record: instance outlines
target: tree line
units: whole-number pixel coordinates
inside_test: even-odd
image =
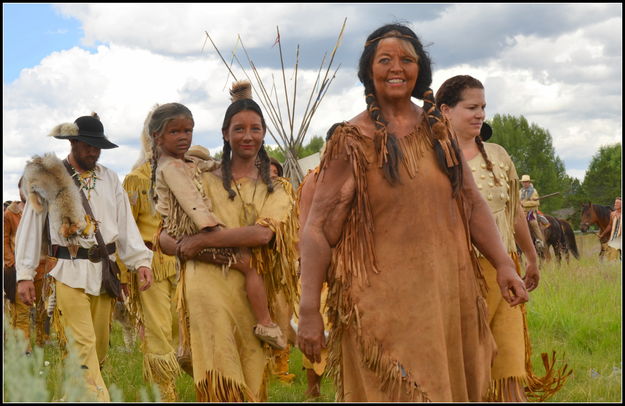
[[[567,175],[563,161],[556,155],[552,142],[552,138],[548,131],[534,124],[530,124],[523,116],[502,115],[496,114],[490,123],[493,129],[493,137],[488,141],[501,145],[507,150],[515,164],[519,177],[523,174],[529,174],[541,196],[556,192],[560,194],[541,201],[540,210],[545,213],[569,220],[575,228],[579,227],[581,212],[581,203],[590,201],[593,203],[612,207],[615,197],[621,196],[621,174],[622,148],[620,143],[602,146],[593,157],[582,181]]]

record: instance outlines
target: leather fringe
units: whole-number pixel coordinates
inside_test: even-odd
[[[190,331],[190,326],[189,315],[186,303],[185,288],[185,264],[183,261],[180,265],[180,273],[178,283],[176,287],[175,297],[174,299],[177,304],[178,317],[180,322],[179,335],[180,345],[184,353],[191,354]]]
[[[556,358],[556,352],[552,351],[551,360],[547,353],[542,353],[541,358],[546,372],[544,376],[539,377],[534,374],[531,359],[531,346],[529,338],[529,333],[527,325],[527,317],[524,303],[521,307],[523,318],[523,322],[525,341],[525,360],[527,375],[527,383],[525,390],[527,398],[532,401],[542,402],[549,398],[559,391],[573,371],[568,368],[568,363],[557,369],[555,368]]]
[[[177,360],[176,354],[172,350],[172,352],[162,355],[148,353],[144,353],[143,362],[143,377],[146,382],[167,383],[175,380],[182,372]]]
[[[427,137],[422,137],[418,136],[418,128],[406,136],[398,139],[399,146],[402,152],[402,162],[407,172],[411,178],[415,177],[418,171],[419,165],[418,166],[419,161],[424,155],[426,151],[432,148],[432,140]]]
[[[51,327],[53,328],[56,333],[60,349],[61,349],[62,357],[64,359],[67,354],[67,337],[65,334],[64,327],[61,320],[61,313],[57,305],[54,309],[53,314]]]
[[[513,400],[508,398],[512,391],[512,382],[516,382],[515,391],[516,399],[523,399],[523,389],[527,384],[527,376],[515,376],[493,380],[492,379],[486,398],[488,402],[509,402]]]
[[[156,209],[152,199],[149,198],[149,191],[151,187],[151,180],[142,176],[131,174],[124,179],[123,186],[127,193],[130,201],[134,203],[131,206],[131,210],[134,218],[137,218],[141,212],[146,212],[146,207],[155,217],[157,214]],[[148,168],[152,167],[147,162]]]
[[[352,171],[356,184],[356,190],[355,195],[341,240],[333,252],[332,264],[335,270],[335,278],[344,283],[347,276],[346,271],[350,271],[349,279],[351,284],[352,274],[356,277],[360,286],[368,284],[367,269],[379,274],[375,258],[373,236],[373,219],[371,207],[366,189],[366,171],[369,163],[362,146],[365,137],[359,134],[357,130],[347,125],[340,125],[335,131],[334,135],[327,143],[325,152],[319,167],[325,170],[330,160],[341,159],[349,159],[352,164]]]
[[[330,159],[349,159],[352,163],[352,169],[356,185],[355,198],[341,240],[333,252],[332,264],[328,276],[328,285],[329,289],[327,302],[328,318],[333,327],[329,336],[327,373],[335,382],[337,401],[343,401],[343,383],[341,365],[341,340],[344,329],[348,328],[353,314],[358,325],[358,312],[349,293],[352,284],[356,279],[360,286],[369,283],[367,276],[368,271],[379,273],[375,259],[373,239],[373,219],[366,189],[366,171],[368,162],[362,148],[363,136],[349,126],[343,125],[337,128],[332,138],[328,142],[319,168],[326,168]],[[367,337],[357,328],[359,349],[366,364],[380,379],[385,391],[401,390],[405,387],[412,400],[419,401],[429,401],[428,397],[412,379],[409,371],[403,370],[397,360],[391,359],[374,339]]]
[[[283,292],[287,302],[292,305],[295,312],[295,303],[299,303],[298,277],[297,273],[299,256],[297,248],[299,229],[298,219],[299,215],[290,183],[285,179],[277,178],[278,182],[282,183],[287,193],[291,198],[291,207],[286,218],[281,221],[271,218],[264,218],[257,220],[256,224],[267,227],[275,234],[272,242],[265,246],[252,249],[252,256],[251,261],[252,265],[263,277],[270,309],[275,307],[276,294]]]
[[[256,402],[260,401],[244,383],[237,382],[230,378],[225,377],[216,370],[205,371],[205,378],[195,382],[196,396],[198,402]]]
[[[465,236],[475,278],[477,294],[476,301],[477,315],[478,313],[479,331],[480,339],[485,339],[490,330],[488,326],[488,314],[486,301],[486,297],[488,290],[487,283],[485,279],[475,250],[471,241],[469,223],[464,208],[464,202],[461,194],[459,194],[456,200],[463,223],[465,231]]]

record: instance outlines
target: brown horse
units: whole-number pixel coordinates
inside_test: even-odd
[[[610,215],[612,211],[612,207],[593,204],[589,202],[582,204],[580,230],[585,233],[589,228],[593,224],[599,227],[600,233],[604,231],[605,228],[609,226],[610,222]],[[607,250],[607,243],[609,238],[609,234],[600,239],[601,249],[598,257],[603,258]]]
[[[561,263],[562,256],[564,253],[567,263],[569,262],[571,252],[576,259],[579,259],[579,253],[573,231],[571,226],[565,219],[558,219],[549,215],[544,215],[548,222],[549,223],[538,222],[545,238],[545,246],[543,252],[539,252],[542,258],[549,260],[550,258],[549,247],[553,248],[554,253],[557,259],[558,263]]]

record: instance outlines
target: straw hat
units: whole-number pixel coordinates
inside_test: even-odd
[[[530,176],[526,174],[522,175],[522,176],[520,181],[523,182],[527,181],[531,181]]]

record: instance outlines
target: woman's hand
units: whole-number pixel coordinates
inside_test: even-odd
[[[251,251],[247,248],[238,248],[236,255],[236,263],[231,264],[231,268],[244,272],[245,272],[246,268],[251,268]],[[223,261],[225,261],[221,263],[227,265],[229,262],[230,258],[226,256],[221,256]]]
[[[528,261],[526,268],[525,276],[523,278],[526,287],[528,292],[533,291],[538,285],[540,277],[539,270],[537,263]]]
[[[139,284],[139,291],[144,291],[148,289],[152,285],[153,281],[153,276],[152,271],[149,267],[142,266],[137,269],[137,273]]]
[[[319,311],[307,311],[300,307],[300,316],[298,324],[297,341],[297,345],[305,356],[312,362],[321,362],[321,349],[326,347],[325,340],[323,319]]]
[[[176,251],[176,255],[182,260],[189,260],[194,259],[203,248],[201,241],[202,233],[182,237],[177,243]]]
[[[497,280],[503,297],[512,307],[524,303],[529,299],[526,287],[522,279],[517,274],[513,265],[511,266],[506,263],[506,264],[497,268]]]

